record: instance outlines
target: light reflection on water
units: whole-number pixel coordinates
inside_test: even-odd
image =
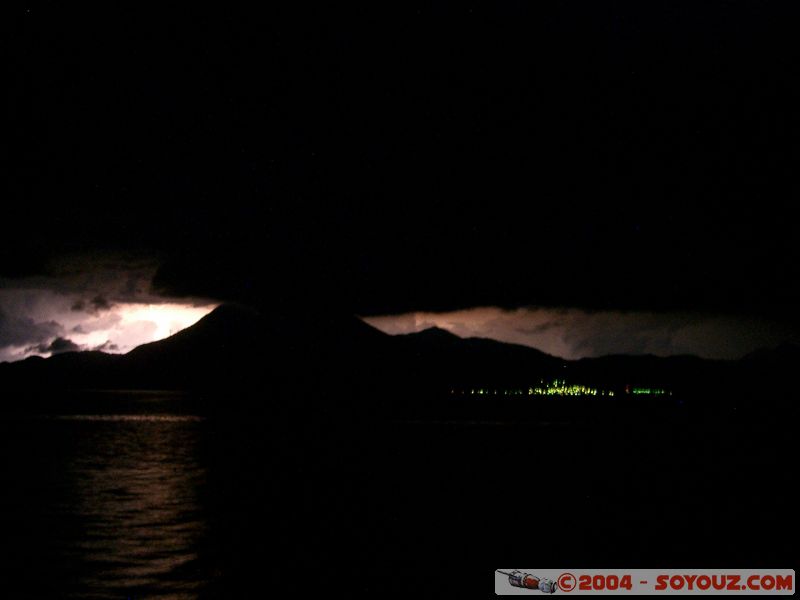
[[[204,417],[192,415],[152,414],[112,414],[108,415],[98,414],[77,414],[73,415],[49,415],[38,418],[54,420],[79,421],[140,422],[199,422],[204,420]]]
[[[92,425],[69,465],[69,479],[75,483],[74,505],[65,507],[72,517],[81,520],[86,534],[83,539],[67,541],[66,555],[72,550],[84,563],[87,573],[82,583],[89,589],[124,592],[137,588],[157,589],[164,592],[195,591],[203,582],[190,580],[179,572],[191,568],[198,558],[196,552],[206,526],[198,499],[198,487],[204,482],[205,470],[198,460],[197,439],[189,426],[197,421],[190,416],[154,415],[75,415],[64,418]]]
[[[203,564],[199,552],[208,533],[207,510],[201,502],[207,475],[201,447],[203,418],[195,415],[169,414],[73,414],[47,416],[25,419],[33,439],[29,441],[31,448],[46,448],[40,467],[53,469],[42,494],[29,506],[21,509],[21,517],[50,524],[42,537],[46,542],[41,552],[33,547],[25,566],[34,558],[57,565],[43,565],[43,577],[54,577],[47,585],[62,596],[123,598],[134,597],[198,597],[206,587],[213,571]]]

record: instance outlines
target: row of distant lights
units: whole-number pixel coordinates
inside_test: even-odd
[[[653,388],[626,388],[626,392],[631,394],[638,395],[650,395],[654,396],[667,395],[672,395],[671,393],[663,389]]]
[[[552,380],[554,381],[536,387],[508,389],[500,389],[474,388],[462,391],[451,390],[451,394],[474,395],[507,396],[604,396],[612,397],[616,395],[614,391],[594,388],[585,385],[569,384],[564,380]],[[625,393],[636,395],[658,396],[672,394],[663,389],[657,388],[643,388],[626,386]]]

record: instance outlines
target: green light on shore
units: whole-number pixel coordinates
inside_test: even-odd
[[[639,388],[635,387],[630,391],[634,395],[643,395],[656,396],[668,394],[666,390],[658,388]]]
[[[521,388],[478,388],[464,389],[460,391],[454,390],[451,393],[487,396],[549,396],[594,397],[598,396],[607,397],[614,397],[618,394],[614,390],[598,388],[582,384],[569,383],[564,379],[555,379],[549,382],[542,380],[537,385]],[[634,387],[628,384],[624,389],[624,394],[640,396],[660,396],[673,395],[670,391],[661,388],[649,387]]]
[[[517,395],[540,396],[605,396],[614,397],[614,392],[610,390],[604,390],[581,384],[570,384],[565,380],[557,379],[550,382],[546,382],[542,381],[538,386],[533,386],[526,388],[509,388],[493,390],[489,390],[484,388],[474,388],[464,392],[473,395]]]

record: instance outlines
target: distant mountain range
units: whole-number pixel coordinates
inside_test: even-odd
[[[141,346],[122,356],[97,352],[68,352],[45,359],[36,356],[19,362],[0,364],[0,385],[7,389],[101,389],[292,390],[323,397],[343,393],[358,398],[370,393],[383,397],[439,397],[481,390],[496,395],[557,379],[623,392],[633,386],[664,389],[684,397],[709,395],[746,397],[753,401],[764,394],[786,396],[792,394],[792,378],[800,363],[800,348],[789,345],[752,354],[741,361],[710,361],[693,357],[613,356],[569,362],[528,347],[475,338],[463,339],[436,327],[415,334],[388,336],[353,316],[295,317],[265,314],[244,306],[222,305],[192,326],[168,338]]]

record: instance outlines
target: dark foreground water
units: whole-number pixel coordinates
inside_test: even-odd
[[[127,412],[115,412],[111,396],[104,412],[8,416],[3,425],[3,495],[1,500],[4,528],[2,545],[10,578],[32,590],[46,590],[58,595],[83,595],[91,597],[127,597],[160,593],[191,597],[206,589],[215,572],[203,554],[208,537],[208,510],[203,498],[207,484],[208,466],[204,461],[202,447],[207,426],[203,416],[160,411],[177,398],[146,395],[133,407],[126,397]],[[91,399],[85,408],[100,409]],[[80,409],[80,401],[67,408]]]
[[[18,594],[103,598],[170,597],[225,597],[282,590],[333,588],[350,592],[447,587],[449,569],[469,574],[473,591],[490,585],[495,564],[526,561],[548,567],[651,567],[660,566],[781,567],[797,564],[797,494],[793,486],[795,427],[784,422],[690,421],[527,422],[514,424],[482,421],[336,424],[289,416],[218,415],[194,398],[171,394],[91,394],[64,399],[59,407],[2,415],[2,537],[0,544],[4,586]]]

